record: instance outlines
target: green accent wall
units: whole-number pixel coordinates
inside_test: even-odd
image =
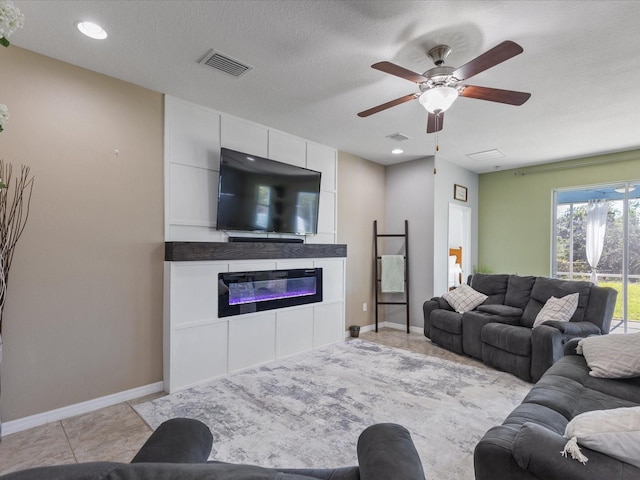
[[[624,152],[542,165],[526,168],[483,174],[479,176],[479,198],[478,265],[482,270],[494,273],[516,273],[522,275],[534,275],[549,276],[551,267],[552,193],[554,189],[640,179],[640,149]]]

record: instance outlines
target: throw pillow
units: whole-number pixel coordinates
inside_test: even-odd
[[[462,284],[453,290],[447,293],[442,296],[451,306],[457,313],[464,313],[467,311],[471,311],[481,304],[488,298],[487,295],[481,293],[475,290],[466,284]]]
[[[566,457],[569,453],[573,459],[586,463],[589,459],[581,451],[578,444],[593,450],[607,455],[640,468],[640,407],[627,407],[607,410],[599,410],[587,412],[576,416],[566,426],[564,437],[569,439],[562,453]]]
[[[588,337],[579,341],[576,352],[583,355],[590,369],[589,374],[594,377],[605,378],[628,378],[640,376],[640,332],[631,334],[611,334],[599,336]]]
[[[532,328],[534,328],[546,321],[569,321],[572,317],[577,309],[579,297],[579,293],[573,293],[560,298],[550,297],[540,311],[536,317]]]

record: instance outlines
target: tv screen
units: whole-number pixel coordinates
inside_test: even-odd
[[[317,234],[318,213],[321,173],[315,171],[228,149],[222,147],[220,159],[220,176],[218,196],[217,229],[222,230],[303,234]]]

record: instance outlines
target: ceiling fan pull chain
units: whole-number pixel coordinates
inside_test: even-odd
[[[437,164],[436,166],[437,153],[439,150],[438,133],[436,130],[435,140],[435,144],[434,163],[434,168],[433,172],[435,176],[437,173]]]

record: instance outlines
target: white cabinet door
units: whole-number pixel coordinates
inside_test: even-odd
[[[314,264],[316,268],[323,268],[323,301],[328,302],[343,301],[345,288],[344,281],[344,261],[340,259],[328,259],[324,260],[315,260]]]
[[[287,356],[309,350],[313,349],[314,319],[314,309],[311,305],[310,307],[284,309],[277,312],[276,341],[276,354],[278,358]]]
[[[191,327],[177,328],[172,332],[171,361],[169,377],[164,379],[164,389],[169,393],[227,374],[227,359],[228,355],[227,344],[227,322],[222,322]]]
[[[232,372],[271,361],[275,360],[276,330],[276,314],[274,310],[270,312],[243,316],[230,317],[229,322],[229,372]]]
[[[344,339],[344,302],[337,302],[339,303],[323,304],[314,307],[314,348],[325,345],[338,342]]]
[[[218,273],[227,272],[228,268],[226,264],[199,263],[189,262],[185,263],[173,263],[171,275],[171,327],[197,322],[218,320]]]

